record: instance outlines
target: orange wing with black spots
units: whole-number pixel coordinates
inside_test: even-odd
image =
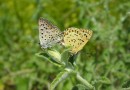
[[[85,45],[91,37],[93,32],[91,30],[81,29],[75,28],[71,27],[73,28],[68,28],[65,32],[64,30],[64,34],[63,41],[64,39],[63,44],[65,46],[71,46],[72,47],[71,52],[74,54],[81,50]]]

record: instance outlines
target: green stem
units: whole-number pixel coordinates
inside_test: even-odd
[[[79,73],[77,73],[77,76],[76,76],[79,81],[81,82],[90,89],[95,90],[94,86],[91,85],[88,81],[81,77]]]
[[[64,72],[60,72],[51,84],[50,90],[54,90],[57,85],[62,81],[67,78],[70,72],[66,71],[62,71]]]

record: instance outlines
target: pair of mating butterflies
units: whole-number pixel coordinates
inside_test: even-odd
[[[39,21],[39,34],[40,44],[42,48],[46,48],[51,47],[56,44],[58,43],[62,43],[65,47],[70,46],[72,47],[71,52],[72,53],[74,54],[81,50],[91,37],[93,32],[91,30],[81,29],[76,28],[72,27],[67,29],[62,33],[59,28],[53,25],[47,20],[43,18],[40,18]]]

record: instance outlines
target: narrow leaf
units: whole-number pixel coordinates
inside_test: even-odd
[[[57,66],[60,66],[64,64],[62,64],[58,62],[57,62],[46,53],[40,52],[41,53],[36,53],[36,57],[37,56],[41,58],[43,58],[43,60],[46,60]]]

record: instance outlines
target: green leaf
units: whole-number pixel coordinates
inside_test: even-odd
[[[67,78],[70,72],[66,70],[64,70],[64,71],[59,73],[56,78],[55,78],[51,84],[50,89],[50,90],[54,90],[57,85],[65,79]]]
[[[36,53],[36,57],[37,56],[41,58],[43,58],[43,60],[46,60],[52,63],[57,66],[60,66],[64,64],[62,63],[60,63],[56,61],[46,53],[40,52],[41,53]]]
[[[61,60],[65,62],[67,65],[68,60],[70,57],[70,52],[69,52],[71,48],[69,47],[65,49],[61,54]]]
[[[71,64],[73,63],[68,62],[66,65],[66,69],[69,69],[74,70],[75,69],[73,65]]]
[[[107,77],[103,77],[98,81],[105,84],[111,84],[111,82]]]
[[[49,60],[48,55],[45,53],[42,52],[34,54],[39,57],[44,59],[45,60]]]
[[[68,61],[69,62],[70,62],[73,66],[77,58],[78,54],[79,53],[72,55],[71,55]]]
[[[58,51],[54,50],[47,50],[47,54],[55,61],[58,63],[62,63],[61,60],[61,55]]]
[[[88,89],[87,89],[85,85],[79,84],[78,84],[71,89],[73,90],[90,90]]]
[[[124,83],[122,86],[122,88],[128,89],[129,88],[130,90],[130,80],[128,80],[125,82]]]
[[[29,86],[28,88],[29,79],[27,78],[20,78],[20,77],[16,79],[17,89],[18,90],[28,90]]]
[[[91,89],[94,90],[95,90],[95,87],[90,84],[87,80],[81,77],[79,73],[78,72],[76,76],[77,80],[78,80],[88,88],[91,90]]]

